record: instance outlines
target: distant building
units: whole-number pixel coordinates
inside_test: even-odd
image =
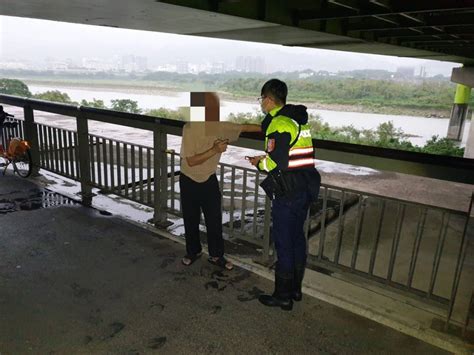
[[[158,66],[152,70],[156,71],[171,72],[176,72],[177,70],[177,66],[175,65],[169,64],[166,64]]]
[[[135,62],[137,71],[138,71],[142,72],[147,70],[148,68],[147,58],[145,57],[135,57]]]
[[[178,61],[176,64],[176,69],[177,73],[184,74],[189,73],[189,63],[185,61]]]
[[[212,63],[210,73],[213,74],[221,74],[225,72],[225,63],[223,62],[214,62],[216,63]]]
[[[236,59],[235,70],[241,72],[254,72],[263,73],[265,70],[265,62],[263,58],[262,57],[240,56]]]
[[[423,66],[420,67],[419,77],[422,78],[426,78],[427,74],[426,72],[426,68]]]
[[[113,65],[101,59],[93,58],[82,58],[82,67],[88,70],[95,71],[108,71],[113,69]]]
[[[0,68],[3,69],[22,70],[28,69],[28,66],[24,63],[16,61],[3,61],[5,62],[0,62]]]
[[[396,71],[396,77],[403,78],[413,78],[415,73],[415,68],[413,67],[398,67]]]
[[[188,69],[189,69],[189,73],[194,74],[198,74],[200,71],[200,66],[197,64],[189,64]]]
[[[64,61],[58,59],[52,58],[47,58],[46,62],[46,66],[47,70],[67,70],[68,66],[68,63]]]
[[[120,69],[125,71],[128,72],[142,72],[147,70],[148,68],[147,58],[133,55],[126,55],[121,57]]]
[[[300,73],[299,72],[298,77],[301,79],[303,79],[311,77],[315,75],[316,74],[312,71],[305,71]]]

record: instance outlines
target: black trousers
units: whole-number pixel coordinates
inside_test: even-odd
[[[194,255],[201,252],[202,248],[200,240],[199,223],[200,223],[201,209],[204,215],[207,233],[208,248],[210,256],[215,257],[221,257],[224,253],[224,245],[222,233],[222,220],[221,197],[217,178],[215,174],[211,175],[207,181],[202,183],[197,182],[181,173],[179,182],[180,182],[181,201],[185,231],[186,249],[188,255]]]

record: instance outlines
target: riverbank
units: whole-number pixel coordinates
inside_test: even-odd
[[[353,105],[335,104],[319,102],[313,102],[299,101],[299,103],[303,104],[310,109],[333,111],[348,112],[383,114],[392,115],[411,116],[431,118],[450,118],[450,110],[432,109],[421,109],[398,107],[385,106],[383,107],[376,107],[360,105]],[[237,97],[229,93],[220,93],[220,97],[229,101],[252,103],[256,102],[249,98]]]
[[[62,88],[86,88],[91,91],[110,91],[123,90],[132,94],[163,95],[168,95],[185,91],[197,90],[206,91],[214,91],[200,83],[195,83],[197,86],[187,85],[173,85],[172,83],[140,80],[135,81],[131,80],[107,80],[103,79],[99,80],[43,79],[25,77],[17,79],[24,81],[27,85],[52,86],[57,87],[59,91]],[[450,114],[449,109],[444,110],[435,108],[427,109],[410,108],[406,107],[378,106],[357,105],[335,104],[324,102],[312,102],[299,101],[311,109],[334,111],[368,113],[413,116],[435,118],[448,118]],[[227,92],[219,92],[220,98],[230,101],[255,104],[255,98],[258,94],[246,96],[242,96]]]

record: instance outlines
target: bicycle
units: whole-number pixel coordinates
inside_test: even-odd
[[[4,176],[9,165],[12,164],[14,171],[21,177],[26,178],[31,174],[32,170],[31,146],[29,142],[20,138],[11,138],[11,134],[9,134],[9,140],[6,145],[7,149],[4,148],[2,144],[0,144],[0,167],[4,167],[3,174]],[[17,126],[19,124],[15,122],[3,122],[0,126],[0,133],[5,128],[8,130]],[[7,117],[14,117],[12,114]]]

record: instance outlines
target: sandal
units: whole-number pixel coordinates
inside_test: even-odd
[[[183,265],[188,266],[189,266],[195,262],[195,261],[201,257],[202,253],[197,253],[199,254],[195,254],[191,255],[187,254],[183,257],[181,261]]]
[[[214,258],[215,257],[210,257],[208,258],[208,262],[214,265],[218,266],[227,270],[232,270],[234,265],[223,256],[220,257]]]

